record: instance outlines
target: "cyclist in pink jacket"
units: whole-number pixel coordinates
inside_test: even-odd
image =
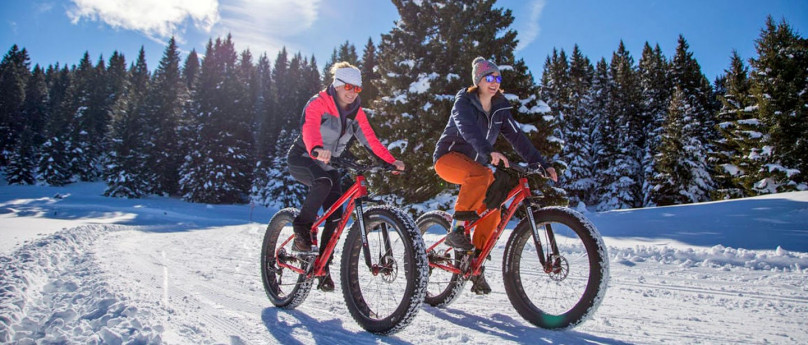
[[[338,157],[344,153],[349,142],[354,137],[382,160],[393,165],[399,170],[404,170],[405,166],[403,162],[394,158],[376,136],[360,103],[359,93],[362,89],[361,73],[358,68],[346,62],[337,62],[331,69],[334,79],[331,85],[310,99],[304,109],[301,134],[289,150],[287,158],[290,175],[310,188],[308,194],[302,203],[298,217],[292,222],[296,236],[293,249],[298,252],[308,252],[317,251],[312,242],[310,230],[320,208],[327,209],[337,201],[342,193],[339,172],[328,164],[332,157]],[[328,243],[342,215],[342,211],[338,210],[326,220],[320,243]],[[332,291],[335,285],[329,274],[319,280],[318,288],[324,291]]]

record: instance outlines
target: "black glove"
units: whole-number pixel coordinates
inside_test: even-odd
[[[488,187],[484,201],[485,204],[488,209],[498,209],[505,200],[510,191],[518,182],[518,177],[507,169],[499,168],[495,171],[494,175],[495,181]]]

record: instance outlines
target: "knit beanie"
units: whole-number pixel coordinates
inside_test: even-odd
[[[480,81],[484,77],[489,74],[495,73],[499,73],[499,69],[494,63],[485,59],[481,57],[474,58],[472,65],[472,76],[474,85],[477,86]]]
[[[361,73],[359,69],[354,67],[343,67],[336,70],[334,74],[334,79],[333,83],[334,87],[338,87],[343,85],[347,83],[350,84],[361,87],[362,85]]]

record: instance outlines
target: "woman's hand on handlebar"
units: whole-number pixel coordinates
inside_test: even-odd
[[[506,168],[510,167],[508,159],[502,154],[498,152],[491,152],[491,165],[498,166],[501,160],[503,162]]]
[[[401,160],[396,160],[396,161],[392,163],[398,171],[402,171],[405,170],[405,166],[404,162],[400,161]]]
[[[313,154],[316,160],[322,161],[323,163],[327,164],[330,162],[331,156],[331,152],[332,151],[321,148],[316,148],[313,150]]]
[[[550,167],[546,169],[547,175],[548,173],[549,178],[555,182],[558,182],[558,177],[556,171],[553,167]]]

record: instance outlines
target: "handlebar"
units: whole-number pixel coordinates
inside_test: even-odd
[[[398,172],[394,165],[386,163],[378,164],[374,164],[368,165],[359,163],[355,160],[341,157],[334,157],[332,156],[328,164],[334,166],[343,168],[351,170],[358,172],[368,172],[389,171]]]
[[[501,162],[498,166],[492,166],[498,169],[502,169],[509,170],[513,171],[520,176],[538,175],[544,178],[549,178],[549,177],[544,167],[539,166],[539,167],[535,169],[525,168],[519,165],[514,162],[510,162],[509,167],[505,167]]]

